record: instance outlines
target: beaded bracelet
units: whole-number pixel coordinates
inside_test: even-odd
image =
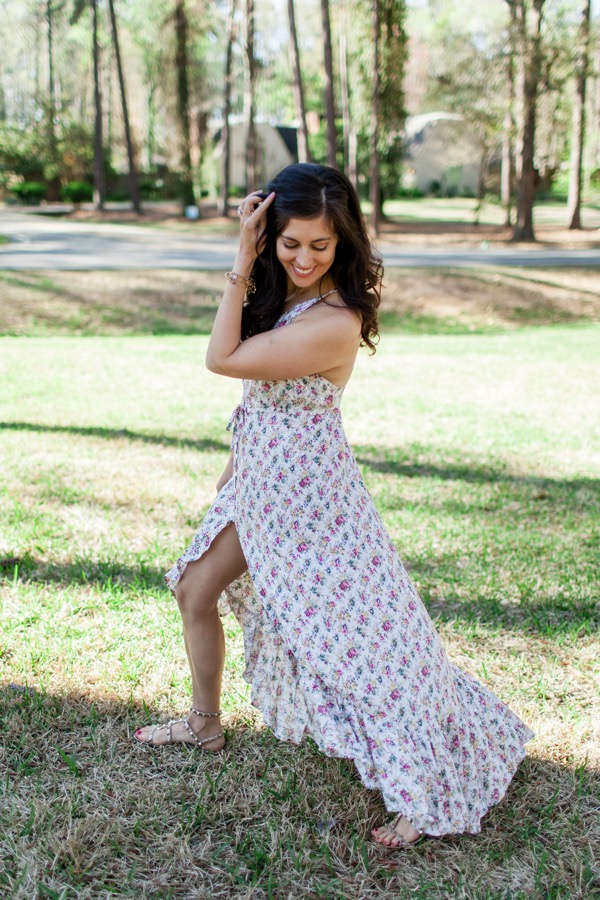
[[[252,294],[256,292],[256,286],[254,280],[250,277],[247,278],[231,271],[225,273],[225,276],[231,284],[236,285],[238,282],[244,286],[247,294]]]

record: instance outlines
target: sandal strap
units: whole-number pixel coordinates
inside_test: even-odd
[[[422,829],[418,829],[414,826],[419,833],[419,837],[411,841],[407,840],[401,833],[396,830],[396,828],[404,814],[399,813],[392,822],[383,826],[384,829],[389,837],[405,846],[410,846],[414,845],[419,841],[420,841],[424,833]]]
[[[218,717],[222,715],[222,711],[220,710],[217,712],[203,712],[192,706],[190,712],[198,716],[210,718],[214,717]]]
[[[205,744],[215,740],[223,736],[223,732],[222,731],[217,734],[200,739],[191,728],[189,724],[186,720],[182,720],[182,721],[188,732],[192,737],[198,747],[202,747]]]

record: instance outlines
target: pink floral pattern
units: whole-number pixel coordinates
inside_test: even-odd
[[[252,701],[278,738],[298,743],[308,733],[327,755],[353,759],[365,787],[380,790],[388,811],[404,813],[417,827],[434,836],[454,832],[480,832],[483,814],[502,798],[534,733],[493,693],[449,660],[440,638],[405,569],[364,484],[343,429],[339,407],[343,390],[317,375],[286,381],[244,381],[242,402],[233,415],[234,477],[221,489],[189,547],[165,578],[173,592],[188,561],[198,559],[228,522],[235,522],[249,571],[226,589],[227,602],[243,628],[246,662],[245,678],[252,686]],[[286,326],[317,297],[286,312],[274,327]]]

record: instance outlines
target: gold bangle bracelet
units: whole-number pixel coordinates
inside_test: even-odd
[[[256,292],[256,286],[254,280],[250,277],[247,278],[232,271],[228,271],[225,276],[232,285],[240,284],[245,287],[246,293],[251,294]]]

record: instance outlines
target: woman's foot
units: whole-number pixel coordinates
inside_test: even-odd
[[[177,743],[183,743],[192,747],[213,752],[219,751],[224,747],[225,741],[220,722],[220,715],[202,714],[193,708],[187,718],[171,720],[167,723],[140,728],[135,732],[134,741],[155,748]]]
[[[375,842],[391,848],[415,844],[423,837],[423,833],[414,827],[408,818],[400,814],[392,823],[384,825],[372,830],[371,834]]]

